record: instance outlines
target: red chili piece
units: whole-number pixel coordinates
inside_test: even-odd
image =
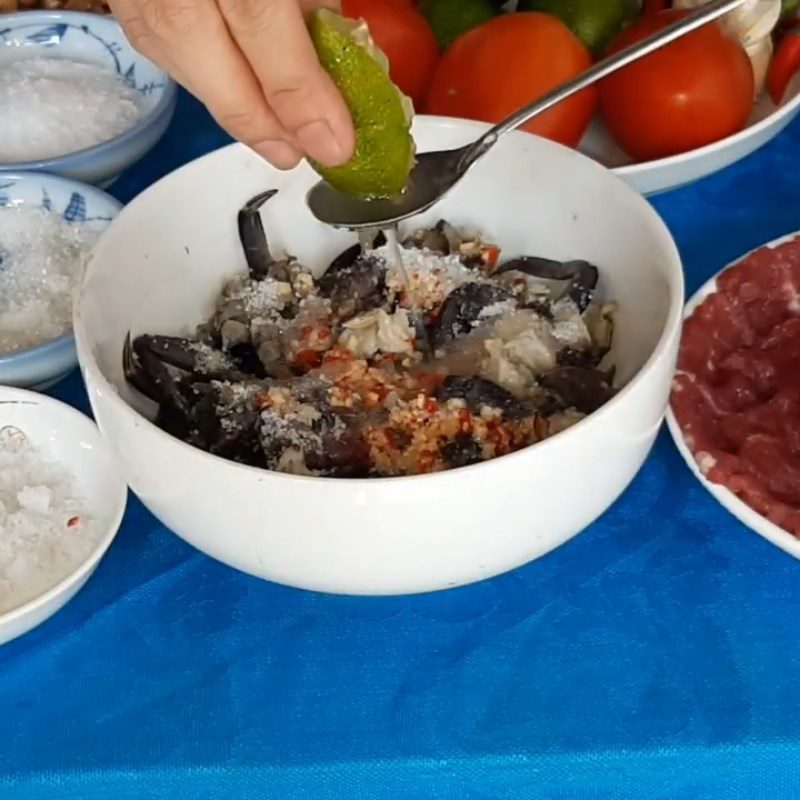
[[[319,367],[322,362],[323,354],[320,352],[312,350],[303,350],[296,354],[294,361],[296,366],[299,368],[311,369]]]
[[[495,246],[486,246],[482,248],[482,259],[484,264],[489,270],[493,270],[498,262],[500,254],[500,249]]]

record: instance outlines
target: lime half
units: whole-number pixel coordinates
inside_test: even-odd
[[[356,143],[354,155],[345,164],[330,168],[311,162],[315,170],[336,189],[349,195],[366,198],[383,198],[398,194],[405,188],[414,160],[414,145],[410,130],[413,108],[411,100],[401,93],[390,79],[388,59],[372,42],[366,22],[345,18],[322,7],[311,13],[308,19],[310,35],[323,68],[327,71],[340,91],[349,109],[354,124]]]

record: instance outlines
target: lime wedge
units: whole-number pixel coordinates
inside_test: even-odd
[[[413,108],[411,100],[401,93],[389,78],[388,59],[372,42],[366,23],[346,18],[320,7],[308,16],[308,28],[320,62],[340,91],[350,111],[354,123],[356,142],[354,155],[345,164],[330,168],[311,162],[314,169],[336,189],[349,195],[365,198],[381,198],[396,195],[404,189],[414,161],[414,145],[410,130]]]

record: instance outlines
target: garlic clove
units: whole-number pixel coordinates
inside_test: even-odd
[[[755,95],[758,96],[762,91],[764,87],[768,68],[772,57],[773,49],[773,44],[770,36],[766,36],[754,44],[745,48],[752,65],[754,76],[754,81]]]
[[[771,34],[778,22],[781,14],[781,0],[750,0],[721,19],[722,28],[743,46],[750,59],[754,75],[756,96],[762,91],[773,49],[771,38]],[[703,5],[709,0],[674,0],[673,7],[680,9],[693,9]]]

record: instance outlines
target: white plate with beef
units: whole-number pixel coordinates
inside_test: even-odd
[[[674,440],[685,461],[707,490],[741,522],[793,556],[800,558],[800,388],[796,367],[800,353],[800,235],[792,234],[752,251],[713,277],[687,302],[682,341],[667,419]]]

